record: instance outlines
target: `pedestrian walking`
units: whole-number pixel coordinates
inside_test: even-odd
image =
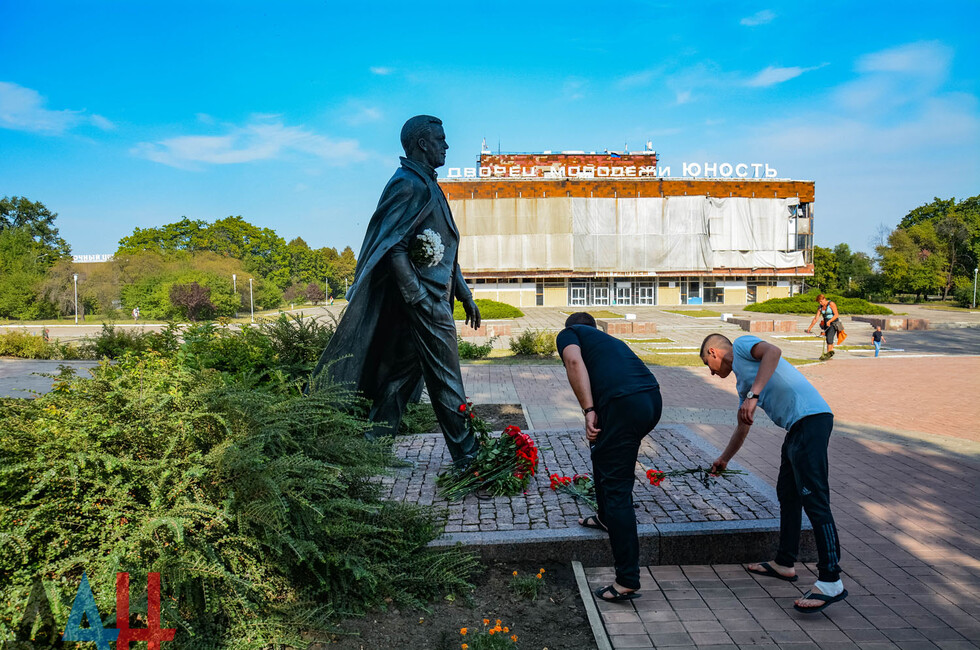
[[[828,445],[833,426],[833,415],[828,404],[799,371],[782,358],[780,348],[751,335],[741,336],[732,343],[725,335],[714,333],[705,338],[700,349],[700,357],[712,374],[725,379],[734,371],[740,403],[736,428],[726,448],[710,468],[712,472],[723,470],[740,449],[752,426],[756,407],[760,406],[775,424],[788,430],[781,448],[781,459],[776,489],[780,507],[780,540],[774,561],[751,564],[746,568],[750,573],[795,582],[798,578],[795,571],[802,525],[802,511],[806,512],[813,526],[818,552],[818,579],[810,590],[794,602],[794,609],[806,613],[817,612],[847,597],[840,575],[840,546],[835,523],[830,507]]]
[[[881,346],[885,341],[882,330],[880,326],[876,326],[874,331],[872,335],[875,351],[874,357],[878,357],[880,352]]]
[[[615,582],[595,591],[596,596],[608,601],[623,601],[638,597],[640,585],[638,534],[632,493],[635,480],[635,466],[641,441],[659,422],[662,411],[662,401],[658,382],[648,368],[625,343],[597,329],[594,317],[582,311],[569,316],[556,340],[556,345],[565,367],[568,381],[583,411],[587,439],[590,445],[597,506],[597,514],[579,520],[580,525],[608,532],[616,573]]]
[[[817,299],[819,306],[816,314],[805,331],[810,333],[814,325],[820,320],[820,327],[824,332],[827,345],[827,351],[819,357],[821,361],[828,360],[834,356],[834,345],[839,337],[841,343],[845,336],[836,303],[830,300],[823,294],[818,294]]]

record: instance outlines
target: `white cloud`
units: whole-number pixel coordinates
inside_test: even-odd
[[[348,124],[352,126],[359,126],[370,123],[376,122],[383,119],[383,113],[381,109],[375,106],[366,105],[360,102],[353,101],[348,103],[343,112],[343,120]]]
[[[621,89],[626,89],[645,86],[651,82],[656,74],[656,71],[652,70],[647,70],[625,76],[616,82],[616,86]]]
[[[795,78],[809,71],[817,69],[823,66],[817,66],[805,68],[796,66],[788,67],[779,67],[769,66],[747,81],[746,85],[752,87],[769,87]]]
[[[756,26],[770,23],[776,18],[776,14],[770,10],[766,9],[758,12],[750,16],[741,19],[740,24],[746,26]]]
[[[115,124],[111,121],[103,116],[97,114],[93,114],[89,117],[89,121],[98,128],[104,130],[112,130],[116,128]]]
[[[563,95],[565,99],[573,101],[581,99],[585,96],[584,91],[587,82],[582,79],[573,77],[565,80],[563,84]]]
[[[372,74],[381,76],[385,76],[390,75],[394,73],[394,68],[383,66],[373,66],[369,68],[369,69]]]
[[[131,149],[133,154],[170,166],[185,169],[199,169],[202,164],[220,165],[227,164],[239,164],[278,158],[287,153],[296,152],[314,156],[331,164],[340,165],[362,160],[367,157],[356,140],[336,139],[317,134],[301,126],[287,126],[276,116],[254,116],[251,122],[243,126],[231,126],[225,134],[213,135],[178,136],[153,143],[144,142]]]
[[[52,135],[60,135],[79,125],[90,124],[105,131],[114,128],[113,122],[100,115],[87,115],[82,110],[52,110],[45,107],[47,100],[35,90],[8,82],[0,82],[0,128]]]
[[[858,59],[855,70],[862,73],[889,72],[908,74],[921,77],[940,78],[945,79],[952,57],[952,50],[938,41],[926,41],[907,44],[865,55]]]
[[[676,104],[680,105],[688,103],[692,100],[692,93],[689,89],[685,91],[680,91],[676,92]]]
[[[853,111],[865,111],[880,114],[921,101],[933,95],[948,78],[952,55],[950,48],[934,41],[908,44],[861,56],[856,63],[855,70],[861,74],[858,78],[839,87],[835,93],[835,99],[841,106]]]

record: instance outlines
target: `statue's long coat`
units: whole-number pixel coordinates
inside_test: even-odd
[[[384,347],[380,342],[395,334],[391,317],[397,314],[394,304],[404,305],[404,301],[385,258],[392,247],[416,230],[423,217],[432,209],[432,203],[436,198],[412,162],[402,158],[402,165],[393,175],[386,186],[368,226],[356,266],[354,281],[347,294],[348,304],[333,336],[314,371],[314,377],[325,371],[333,382],[346,384],[373,400],[383,379],[377,376],[380,350]],[[454,260],[454,272],[459,274],[458,265]]]

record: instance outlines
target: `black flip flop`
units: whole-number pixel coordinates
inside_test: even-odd
[[[822,594],[814,594],[810,591],[806,592],[801,599],[816,600],[823,601],[823,604],[816,607],[802,607],[795,603],[793,608],[802,613],[813,613],[821,611],[830,605],[843,600],[849,595],[846,589],[838,595],[833,597]]]
[[[604,525],[601,522],[596,515],[591,515],[584,518],[582,522],[579,523],[579,525],[587,528],[591,528],[608,532],[608,528]]]
[[[763,562],[758,564],[765,570],[761,571],[753,570],[746,567],[745,570],[751,574],[766,577],[772,577],[789,582],[795,582],[799,579],[797,575],[789,577],[783,575],[779,573],[767,562]]]
[[[634,591],[622,593],[619,592],[615,589],[613,583],[609,585],[595,590],[594,593],[599,601],[612,602],[620,602],[630,600],[641,597],[641,594],[639,594]],[[606,598],[603,594],[608,593],[614,594],[611,598]]]

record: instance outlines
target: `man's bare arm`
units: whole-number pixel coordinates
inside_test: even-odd
[[[562,353],[562,358],[564,362],[569,383],[580,405],[584,409],[594,407],[590,378],[581,353],[581,349],[579,345],[572,344],[565,347]],[[597,414],[593,411],[586,414],[586,426],[587,438],[591,441],[596,439],[600,430],[597,426]]]
[[[728,444],[718,459],[714,461],[711,467],[711,473],[716,473],[725,469],[732,458],[735,456],[742,446],[750,430],[750,424],[745,424],[740,421],[732,435]]]
[[[754,358],[760,361],[760,365],[754,381],[750,389],[754,394],[759,395],[768,383],[777,367],[781,356],[781,349],[763,340],[753,346],[751,353]],[[747,399],[742,402],[738,412],[738,421],[747,425],[752,425],[754,421],[754,413],[758,403],[758,399]]]

